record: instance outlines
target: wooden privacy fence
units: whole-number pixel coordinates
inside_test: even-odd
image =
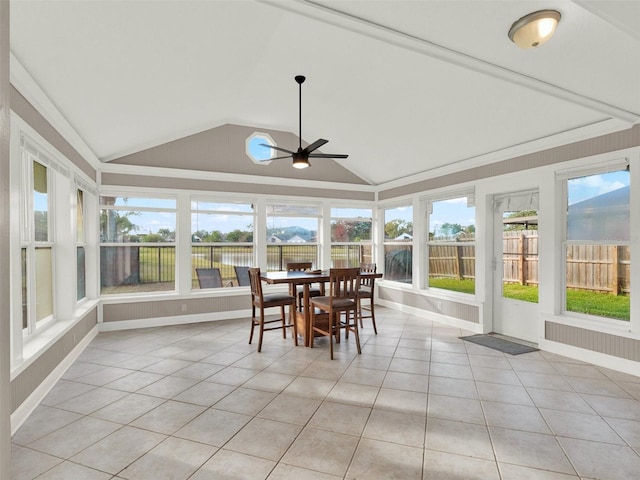
[[[628,246],[604,245],[568,245],[566,253],[566,274],[567,288],[602,292],[617,295],[630,293],[630,251]],[[538,234],[536,230],[503,232],[503,282],[535,286],[539,285],[538,268],[539,257]],[[464,279],[475,279],[475,245],[460,243],[443,245],[433,244],[429,245],[429,277]]]

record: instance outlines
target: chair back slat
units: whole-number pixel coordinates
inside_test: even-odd
[[[304,271],[312,268],[312,262],[289,262],[291,263],[287,263],[287,271]]]
[[[223,288],[221,273],[219,268],[196,268],[196,272],[200,288]]]
[[[360,268],[334,268],[329,271],[330,295],[332,301],[338,299],[357,299],[359,289],[360,273]]]
[[[259,266],[254,268],[249,268],[248,272],[250,281],[250,285],[252,297],[262,299],[262,285],[260,277],[260,270]]]
[[[376,273],[377,269],[376,263],[360,263],[360,271],[364,273]],[[375,280],[375,278],[371,277],[369,278],[365,277],[361,277],[360,285],[368,287],[373,288]]]

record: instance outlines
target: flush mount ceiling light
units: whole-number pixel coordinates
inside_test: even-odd
[[[511,27],[508,34],[510,40],[514,42],[518,47],[527,49],[537,47],[549,40],[553,35],[561,17],[560,12],[553,10],[541,10],[526,15],[515,22]]]

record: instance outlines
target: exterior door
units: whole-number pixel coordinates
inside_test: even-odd
[[[538,278],[538,191],[527,191],[494,196],[494,290],[493,332],[537,344],[539,336]]]

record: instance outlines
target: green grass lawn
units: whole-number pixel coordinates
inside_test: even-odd
[[[629,321],[630,317],[630,296],[613,295],[585,290],[567,290],[567,311],[617,319]],[[475,281],[470,279],[457,280],[452,278],[430,278],[429,287],[470,294],[475,294]],[[503,284],[503,296],[507,298],[535,303],[538,303],[538,286],[524,286],[517,284]]]

